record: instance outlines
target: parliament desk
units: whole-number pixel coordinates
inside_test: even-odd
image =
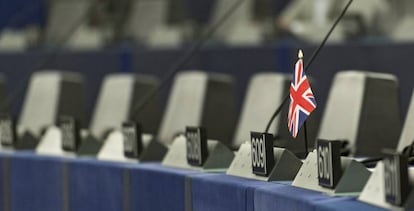
[[[102,210],[119,211],[126,210],[128,199],[128,188],[124,182],[127,172],[127,164],[122,163],[102,162],[91,158],[89,159],[80,159],[72,160],[67,163],[67,181],[69,208],[70,210],[87,211]]]
[[[62,193],[63,193],[62,178],[62,165],[65,159],[52,157],[38,156],[31,152],[18,152],[20,153],[6,154],[1,154],[2,164],[3,164],[2,173],[3,176],[2,181],[3,186],[2,197],[3,200],[2,207],[6,210],[60,210],[63,202]]]
[[[382,211],[387,210],[377,207],[358,201],[354,198],[351,199],[338,201],[334,202],[324,203],[318,205],[318,210],[323,211],[344,211],[355,210],[374,211]]]
[[[174,211],[184,211],[189,202],[186,199],[186,193],[187,185],[186,178],[191,175],[203,174],[203,173],[191,170],[177,169],[162,166],[156,163],[151,163],[147,164],[140,164],[130,168],[130,188],[131,210],[141,210]]]
[[[254,211],[254,193],[256,188],[267,186],[269,183],[237,177],[220,174],[214,174],[212,175],[196,175],[191,178],[191,192],[192,210],[205,210],[228,211],[232,210],[237,211]],[[277,186],[283,186],[285,185],[277,184]]]
[[[4,160],[1,154],[0,155],[0,160],[1,158],[0,165],[0,211],[6,210],[4,208],[8,206],[8,204],[5,204],[5,198],[7,202],[8,201],[10,201],[5,197],[9,196],[4,194],[8,192],[8,190],[6,182],[7,181],[9,180],[5,178],[5,176],[7,177],[8,175],[5,169],[7,169],[7,162],[5,158]]]
[[[257,188],[254,195],[254,210],[266,211],[275,210],[307,210],[330,211],[347,211],[351,210],[355,211],[359,210],[370,211],[382,211],[387,209],[385,209],[358,201],[356,197],[337,196],[335,197],[314,191],[300,188],[289,185],[280,187],[276,186],[270,182],[269,186]]]
[[[333,197],[320,193],[291,186],[290,182],[265,182],[230,176],[220,173],[205,173],[191,170],[177,169],[165,167],[158,163],[127,163],[105,162],[89,158],[62,158],[37,155],[31,152],[18,152],[14,153],[0,153],[1,204],[0,211],[39,210],[95,210],[99,211],[112,210],[192,210],[196,211],[211,210],[258,210],[262,211],[277,210],[383,210],[377,207],[360,202],[353,197]]]

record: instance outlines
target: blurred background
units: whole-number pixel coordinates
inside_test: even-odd
[[[148,73],[162,78],[168,68],[184,54],[185,50],[207,30],[217,22],[238,0],[0,0],[0,70],[7,76],[10,95],[17,95],[12,107],[14,113],[20,112],[21,91],[33,71],[47,69],[68,70],[82,72],[87,80],[89,107],[91,111],[103,75],[113,72],[131,72]],[[244,0],[241,6],[222,24],[205,44],[183,68],[228,73],[236,77],[238,89],[238,102],[242,100],[247,82],[254,73],[265,71],[292,72],[298,48],[304,48],[305,61],[319,44],[346,4],[348,0]],[[328,41],[328,45],[322,52],[309,71],[316,80],[316,97],[320,98],[319,104],[323,106],[333,76],[336,71],[354,69],[393,73],[400,79],[403,111],[406,111],[413,86],[410,68],[412,61],[410,54],[414,49],[414,0],[355,0]]]
[[[176,48],[184,46],[197,38],[207,28],[216,22],[237,0],[80,0],[0,0],[0,27],[1,31],[0,50],[20,50],[62,48],[76,50],[105,49],[126,43],[143,48]],[[209,44],[216,46],[255,46],[290,41],[301,41],[313,43],[318,43],[346,4],[347,0],[245,0],[233,15],[226,20],[212,37]],[[414,11],[414,3],[409,0],[356,0],[329,41],[338,43],[355,41],[362,42],[393,42],[410,41],[414,39],[412,35]]]

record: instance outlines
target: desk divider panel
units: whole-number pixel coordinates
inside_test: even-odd
[[[159,126],[160,112],[161,114],[159,97],[157,94],[138,114],[135,108],[150,91],[158,88],[159,82],[157,78],[147,75],[120,73],[107,75],[104,79],[91,121],[89,129],[89,137],[83,140],[78,151],[79,155],[95,156],[98,154],[110,132],[114,130],[121,129],[122,124],[127,121],[133,121],[143,126],[143,131],[154,134]]]
[[[61,71],[41,71],[33,73],[30,82],[18,123],[17,131],[17,135],[23,138],[26,133],[31,134],[35,139],[40,138],[42,131],[48,127],[55,124],[59,115],[64,115],[71,116],[79,120],[80,124],[84,126],[85,122],[85,111],[84,86],[83,77],[77,73]],[[37,143],[31,143],[31,140],[27,140],[27,143],[19,143],[19,140],[16,146],[19,148],[35,148],[38,141],[34,140]],[[20,142],[26,141],[25,139]]]
[[[224,145],[229,146],[234,127],[236,110],[235,103],[235,83],[232,77],[225,74],[213,73],[209,73],[201,71],[185,71],[177,74],[170,92],[167,104],[157,136],[160,142],[166,145],[170,145],[176,135],[184,132],[187,126],[197,126],[204,127],[208,133],[207,138],[221,141]]]
[[[248,179],[221,174],[209,174],[188,170],[163,167],[158,163],[130,164],[106,162],[90,159],[69,159],[36,155],[32,153],[19,152],[14,154],[0,154],[0,168],[1,205],[0,210],[4,211],[15,210],[60,210],[64,211],[77,210],[119,210],[123,211],[134,210],[184,210],[188,211],[195,210],[241,210],[245,211],[256,210],[290,210],[295,209],[318,210],[382,210],[382,209],[357,201],[352,197],[333,197],[317,192],[291,186],[289,182],[266,182]],[[5,186],[7,182],[10,186]]]
[[[327,140],[344,140],[348,142],[348,147],[351,155],[367,157],[380,156],[382,148],[389,148],[393,149],[397,146],[402,124],[398,88],[398,82],[396,77],[391,74],[378,73],[362,71],[342,71],[335,75],[329,94],[319,132],[317,138]]]

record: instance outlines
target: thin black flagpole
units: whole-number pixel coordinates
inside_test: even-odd
[[[306,119],[303,126],[304,128],[304,134],[305,150],[305,158],[307,157],[308,153],[308,139],[307,126],[307,122]]]

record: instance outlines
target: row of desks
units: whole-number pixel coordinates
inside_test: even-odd
[[[17,210],[67,211],[71,210],[82,211],[106,211],[152,210],[161,211],[166,210],[170,211],[209,210],[219,211],[284,210],[381,210],[383,209],[357,201],[355,197],[332,197],[320,193],[291,186],[289,181],[271,182],[264,182],[229,176],[222,173],[206,173],[190,170],[176,169],[163,166],[159,163],[123,163],[105,162],[89,158],[65,158],[41,156],[28,152],[18,152],[14,153],[0,153],[0,177],[1,203],[0,211]]]

